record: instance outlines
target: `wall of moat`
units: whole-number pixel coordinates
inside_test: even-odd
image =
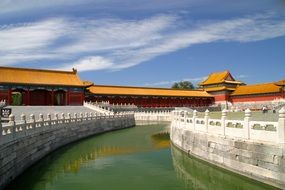
[[[203,160],[232,171],[251,178],[280,188],[285,190],[285,131],[285,110],[283,107],[279,113],[279,122],[271,122],[253,121],[251,117],[251,112],[247,109],[245,116],[242,120],[227,120],[227,111],[223,111],[221,119],[210,119],[207,110],[204,118],[198,118],[194,111],[193,117],[188,117],[186,112],[180,111],[174,111],[171,126],[170,138],[173,144],[187,153],[197,157]]]
[[[42,114],[39,116],[39,120],[35,121],[35,116],[31,115],[29,121],[24,114],[21,117],[21,122],[15,124],[15,118],[11,114],[9,123],[2,126],[0,125],[0,189],[2,189],[26,169],[45,156],[58,148],[86,137],[111,131],[135,126],[134,115],[101,116],[93,113],[81,113],[72,116],[69,114],[60,116],[56,113],[53,118],[48,114],[45,120]]]

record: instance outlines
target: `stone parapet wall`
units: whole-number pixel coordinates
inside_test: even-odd
[[[49,114],[45,120],[41,115],[39,121],[34,121],[32,116],[28,122],[25,120],[17,125],[13,120],[13,116],[10,117],[9,125],[1,127],[0,135],[0,189],[3,189],[7,184],[13,180],[26,169],[51,152],[62,146],[89,136],[106,132],[125,128],[135,126],[134,115],[101,116],[93,114],[89,114],[81,114],[71,117],[70,115],[66,116],[63,115],[59,118],[57,114],[52,120]]]
[[[188,119],[186,112],[174,113],[170,133],[170,137],[173,144],[187,153],[195,156],[201,159],[216,165],[240,174],[251,178],[280,188],[285,189],[285,154],[284,131],[284,109],[281,109],[279,115],[279,122],[258,122],[250,121],[250,113],[248,110],[244,119],[244,120],[227,121],[225,111],[221,119],[213,120],[208,118],[208,114],[206,114],[204,119],[198,119],[194,116]],[[250,122],[261,125],[260,129],[254,129],[254,125]],[[266,131],[266,125],[270,126],[274,130]],[[234,132],[230,130],[234,128]]]
[[[136,121],[166,121],[170,122],[172,119],[172,115],[170,111],[152,111],[150,112],[135,112],[134,115]]]

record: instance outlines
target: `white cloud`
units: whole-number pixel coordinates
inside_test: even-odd
[[[105,58],[98,56],[95,56],[91,57],[87,57],[81,60],[80,60],[74,64],[71,65],[67,64],[57,69],[64,70],[70,70],[71,68],[75,68],[79,70],[79,71],[94,70],[100,70],[112,67],[114,64],[109,60]]]
[[[276,19],[273,15],[256,16],[219,21],[200,21],[187,27],[184,22],[178,17],[174,15],[158,15],[153,17],[140,20],[100,19],[96,20],[72,19],[52,19],[30,23],[25,23],[16,25],[0,26],[0,41],[1,47],[6,47],[0,49],[0,62],[2,65],[19,64],[29,61],[45,60],[58,62],[58,69],[75,67],[80,71],[109,69],[107,70],[118,70],[137,65],[162,55],[195,45],[220,41],[233,41],[243,43],[269,39],[285,35],[285,20],[280,18]]]
[[[24,11],[37,9],[42,8],[46,8],[63,5],[76,5],[82,3],[81,1],[75,0],[50,0],[46,1],[38,0],[1,0],[0,3],[0,13],[11,13],[20,11]],[[88,0],[85,0],[85,2],[88,2]]]
[[[65,35],[64,29],[66,28],[65,23],[63,19],[52,19],[33,23],[26,23],[11,25],[0,26],[0,42],[1,46],[0,53],[0,63],[7,65],[16,63],[20,63],[26,61],[42,60],[49,59],[58,59],[62,56],[48,49],[48,47],[54,43],[60,37]]]
[[[26,23],[19,25],[12,25],[2,26],[0,29],[0,43],[3,48],[0,49],[0,52],[27,51],[33,49],[43,48],[51,42],[55,40],[59,37],[63,35],[64,23],[62,19],[53,19],[34,23]]]

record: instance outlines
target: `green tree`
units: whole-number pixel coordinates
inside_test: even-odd
[[[176,89],[195,89],[194,85],[189,81],[183,81],[179,82],[175,82],[172,86],[171,88]]]

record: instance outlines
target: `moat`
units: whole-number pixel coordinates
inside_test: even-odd
[[[249,189],[253,190],[270,189],[275,189],[275,188],[224,170],[188,156],[173,146],[170,142],[166,132],[167,126],[162,124],[160,125],[152,125],[140,126],[95,136],[69,145],[58,150],[41,160],[25,172],[10,185],[5,189],[14,190],[76,190],[80,189],[84,190],[103,189],[109,190],[114,189],[160,190],[213,189],[235,189],[244,190]]]

